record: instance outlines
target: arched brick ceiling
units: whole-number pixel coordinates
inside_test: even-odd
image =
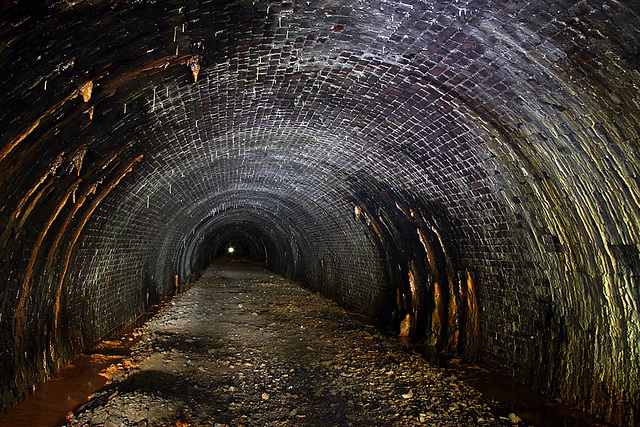
[[[637,3],[605,1],[275,1],[99,1],[1,3],[0,50],[0,166],[0,256],[3,267],[0,396],[4,407],[84,348],[109,334],[202,268],[227,242],[243,241],[258,258],[265,256],[273,269],[297,279],[349,308],[378,316],[381,323],[395,330],[407,314],[414,336],[506,374],[577,407],[618,423],[638,415],[640,365],[638,300],[640,214],[638,168],[640,22]]]

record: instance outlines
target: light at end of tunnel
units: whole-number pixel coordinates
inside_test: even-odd
[[[235,248],[233,247],[229,247],[228,249],[228,253],[232,254],[233,252],[234,254]]]

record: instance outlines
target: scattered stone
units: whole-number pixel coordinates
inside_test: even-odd
[[[496,405],[443,369],[431,366],[419,355],[410,353],[398,340],[361,323],[332,302],[262,268],[241,271],[233,264],[211,267],[196,284],[151,319],[141,331],[145,337],[133,348],[131,356],[104,372],[113,380],[103,391],[97,393],[67,421],[66,426],[105,425],[105,421],[121,426],[172,426],[180,425],[207,426],[291,425],[300,426],[335,425],[389,425],[400,426],[427,425],[450,426],[471,425],[512,426],[515,419]]]
[[[409,390],[409,392],[401,395],[405,399],[409,399],[413,397],[413,393],[412,390]]]
[[[514,413],[510,413],[509,412],[508,417],[513,424],[517,424],[522,422],[521,418],[517,415]]]

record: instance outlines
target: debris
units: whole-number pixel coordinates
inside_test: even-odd
[[[522,422],[521,418],[517,415],[514,413],[509,413],[508,416],[509,420],[514,424],[517,424]]]
[[[405,399],[409,399],[413,397],[413,391],[411,390],[408,391],[410,392],[403,394],[402,393],[402,398]]]
[[[491,420],[491,425],[511,427],[512,420],[494,415],[494,403],[441,369],[432,366],[418,355],[408,352],[398,340],[363,324],[332,302],[260,267],[242,267],[232,263],[221,263],[207,270],[196,284],[176,297],[142,329],[144,336],[120,364],[109,367],[105,372],[112,380],[106,389],[77,410],[67,427],[104,424],[106,419],[132,425],[143,420],[149,425],[257,425],[313,425],[386,425],[411,426],[420,423],[432,425],[476,425],[478,419]]]

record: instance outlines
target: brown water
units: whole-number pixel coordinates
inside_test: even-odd
[[[16,427],[20,426],[45,427],[57,426],[64,423],[66,414],[87,401],[89,395],[103,386],[107,380],[98,373],[113,363],[117,363],[123,356],[115,355],[92,354],[94,355],[83,355],[73,360],[71,364],[67,365],[54,377],[48,380],[33,393],[22,400],[5,414],[0,417],[0,426],[9,426]]]
[[[90,396],[104,386],[107,379],[99,373],[112,364],[116,364],[130,353],[131,347],[139,341],[139,334],[134,331],[140,327],[169,302],[170,298],[150,308],[110,340],[102,342],[88,354],[83,354],[76,358],[53,377],[48,380],[33,392],[11,408],[4,415],[0,415],[0,427],[46,427],[59,426],[65,423],[67,414],[87,402]]]

